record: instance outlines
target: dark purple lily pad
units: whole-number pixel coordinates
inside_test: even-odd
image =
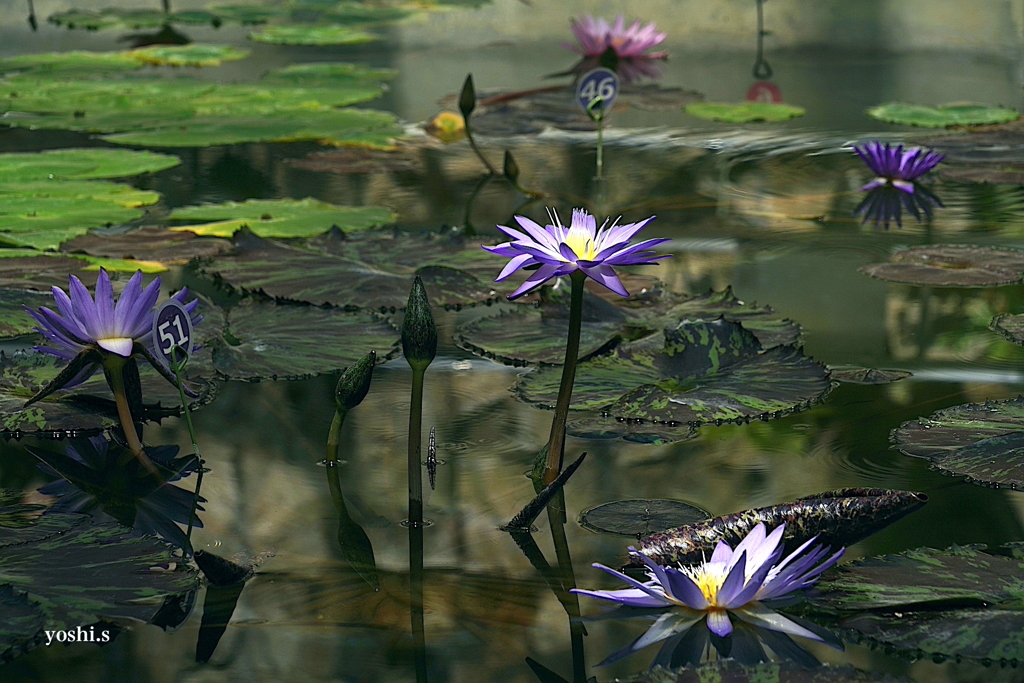
[[[806,668],[800,664],[789,662],[768,662],[750,666],[743,665],[732,659],[709,662],[698,667],[689,666],[669,669],[656,667],[644,673],[623,680],[623,683],[707,683],[712,680],[718,683],[832,683],[909,683],[910,679],[888,675],[858,671],[851,666],[837,667],[825,666],[817,668]]]
[[[878,279],[912,285],[942,287],[987,287],[1011,284],[1021,281],[1024,276],[1024,250],[966,245],[933,245],[904,250],[893,254],[889,263],[868,264],[859,268],[860,272]]]
[[[92,232],[63,243],[60,248],[60,252],[85,254],[96,257],[160,262],[166,264],[183,264],[194,258],[211,258],[227,251],[232,244],[227,240],[210,237],[201,237],[189,232],[178,232],[152,226],[115,235]]]
[[[1024,346],[1024,315],[1018,314],[1005,314],[995,317],[992,321],[990,326],[992,330],[998,333],[1010,342]]]
[[[912,372],[900,370],[867,368],[855,366],[829,366],[831,379],[845,383],[867,385],[882,385],[902,380],[913,376]]]
[[[85,269],[90,265],[81,259],[59,256],[28,255],[0,258],[0,287],[18,290],[29,290],[49,292],[53,286],[68,288],[68,274],[74,274],[89,287],[95,285],[98,271]],[[26,249],[27,254],[40,253]]]
[[[704,520],[711,517],[710,513],[698,507],[680,501],[656,499],[650,500],[638,499],[611,502],[592,507],[580,513],[579,518],[580,525],[592,531],[639,538],[654,533]]]

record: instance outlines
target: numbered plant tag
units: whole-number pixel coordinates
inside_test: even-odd
[[[154,318],[153,329],[154,348],[157,356],[171,369],[172,363],[171,349],[175,346],[180,346],[191,357],[195,344],[192,324],[190,316],[182,304],[172,299],[165,302],[157,312]]]
[[[597,118],[602,118],[612,107],[619,91],[619,79],[613,71],[602,67],[587,72],[578,83],[576,94],[578,104],[584,111],[590,113]],[[600,98],[601,102],[595,103]]]

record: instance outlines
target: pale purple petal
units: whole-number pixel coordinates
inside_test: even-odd
[[[720,540],[716,545],[716,546],[708,563],[719,563],[728,564],[732,558],[733,554],[732,548],[724,541]]]
[[[645,608],[662,608],[666,606],[666,599],[653,597],[645,592],[638,589],[627,589],[612,591],[594,591],[579,589],[571,589],[571,593],[577,594],[630,607]]]
[[[666,639],[688,628],[698,621],[702,615],[681,614],[675,611],[667,611],[651,626],[643,636],[634,643],[634,647],[641,649]]]
[[[141,270],[138,270],[130,279],[122,291],[114,307],[114,320],[113,329],[117,334],[121,334],[130,327],[128,313],[142,291],[141,283],[143,275]]]
[[[114,322],[114,297],[109,277],[105,269],[101,267],[95,289],[95,309],[98,322],[98,329],[97,338],[109,336],[115,333]]]
[[[99,321],[92,298],[82,282],[72,274],[69,278],[69,287],[70,297],[75,315],[81,326],[92,340],[102,335]]]
[[[730,635],[733,628],[727,612],[723,610],[715,610],[707,612],[707,625],[709,629],[714,634],[724,638]]]
[[[797,624],[784,616],[765,607],[759,603],[755,602],[734,611],[737,617],[753,625],[771,630],[798,636],[818,641],[823,641],[821,637],[809,630]]]
[[[611,267],[607,265],[597,265],[588,267],[580,267],[585,274],[610,290],[623,297],[628,297],[629,294]]]
[[[161,280],[158,276],[138,296],[130,309],[126,313],[126,321],[125,336],[136,337],[151,331],[153,320],[153,310],[160,293]]]
[[[521,254],[514,257],[509,261],[495,280],[495,282],[502,281],[524,266],[529,264],[534,261],[534,257],[529,254]]]
[[[653,598],[661,600],[664,606],[668,606],[672,604],[670,600],[649,584],[642,583],[618,571],[595,562],[592,566],[602,570],[624,581],[637,589],[646,593]]]
[[[728,608],[732,606],[736,595],[742,591],[745,583],[746,551],[738,554],[734,552],[734,563],[725,580],[720,588],[716,597],[716,603],[720,606]]]
[[[544,264],[531,274],[529,278],[514,292],[508,296],[508,300],[513,300],[527,293],[552,278],[558,276],[560,269],[557,265]]]

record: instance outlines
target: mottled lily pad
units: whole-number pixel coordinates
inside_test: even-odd
[[[342,369],[360,359],[370,350],[376,351],[379,361],[383,362],[397,355],[399,334],[394,327],[366,313],[292,305],[246,299],[227,313],[227,333],[218,342],[206,342],[212,345],[213,366],[219,377],[233,380],[256,381],[264,379],[299,379]]]
[[[1015,344],[1024,346],[1024,315],[1020,314],[1005,314],[996,317],[992,320],[990,326],[992,330],[998,333],[1007,340]]]
[[[31,334],[38,324],[24,309],[24,305],[36,309],[42,306],[53,307],[53,296],[45,294],[18,290],[0,289],[0,339],[9,339]]]
[[[914,373],[907,371],[899,370],[867,368],[855,366],[830,366],[829,370],[832,379],[844,383],[868,385],[878,385],[891,383],[911,377]]]
[[[43,641],[42,630],[72,630],[104,620],[113,622],[121,620],[153,622],[161,611],[165,598],[175,598],[198,589],[198,573],[173,556],[171,547],[155,538],[128,536],[129,530],[116,524],[93,521],[86,515],[48,512],[26,525],[15,527],[0,526],[0,546],[5,547],[0,563],[0,613],[3,617],[3,628],[0,632],[0,657],[7,659]],[[4,508],[6,518],[12,510],[25,509],[34,512],[29,505]],[[178,626],[187,616],[186,612],[164,627]],[[22,539],[38,529],[44,532],[36,538]]]
[[[379,36],[364,31],[343,26],[317,25],[272,25],[250,33],[249,38],[254,41],[266,43],[292,45],[315,45],[319,46],[336,45],[353,45],[366,43],[379,40]]]
[[[1004,123],[1020,118],[1020,113],[1011,109],[966,103],[957,103],[935,107],[898,103],[888,103],[871,108],[866,112],[873,118],[891,123],[921,127],[940,128],[955,126],[969,126]]]
[[[778,417],[804,408],[826,396],[831,387],[827,370],[789,345],[764,350],[754,335],[736,323],[721,319],[713,321],[683,321],[678,327],[618,346],[612,354],[584,360],[577,367],[572,409],[598,411],[611,418],[668,423],[674,425],[739,422],[751,419]],[[521,400],[549,408],[555,405],[561,373],[559,368],[542,367],[518,381],[513,390]]]
[[[0,352],[0,435],[18,438],[25,435],[52,436],[86,436],[96,434],[119,424],[116,407],[101,372],[72,390],[59,391],[25,408],[23,404],[57,374],[65,364],[48,355],[29,351],[7,355]],[[180,413],[179,392],[153,370],[143,365],[140,369],[145,406],[145,419],[155,421]],[[210,382],[195,380],[189,386],[200,395],[189,403],[194,409],[214,399],[216,386]]]
[[[868,264],[858,269],[864,274],[887,281],[924,286],[949,287],[984,287],[1004,285],[1019,282],[1024,276],[1024,250],[966,245],[933,245],[903,250],[895,253],[889,263]]]
[[[815,606],[831,611],[871,611],[844,618],[840,624],[865,638],[913,653],[998,661],[1024,661],[1024,613],[1020,608],[1020,565],[1024,550],[1016,543],[993,554],[985,551],[980,546],[954,547],[942,551],[923,547],[896,555],[864,559],[842,567],[823,577],[812,600]]]
[[[203,67],[219,66],[223,61],[235,61],[243,59],[249,55],[249,51],[228,46],[205,45],[199,44],[189,44],[187,45],[157,45],[138,49],[127,52],[126,56],[145,64],[153,65]]]
[[[88,264],[83,259],[38,252],[28,249],[0,249],[0,288],[49,292],[52,286],[67,287],[69,274],[75,274],[88,286],[94,285],[97,273],[91,273],[86,269]]]
[[[734,322],[739,322],[756,337],[763,348],[800,343],[801,330],[795,322],[777,317],[771,308],[742,302],[729,289],[687,297],[655,289],[638,298],[622,299],[610,304],[588,292],[585,297],[584,317],[581,329],[581,359],[609,350],[622,340],[635,340],[668,328],[674,328],[683,320],[724,318]],[[461,327],[456,335],[456,343],[465,350],[513,365],[537,364],[544,365],[560,365],[563,361],[568,325],[568,309],[565,301],[558,298],[546,301],[538,307],[520,306],[502,315],[473,322]]]
[[[654,499],[656,500],[625,500],[602,504],[583,511],[579,517],[579,524],[588,530],[626,536],[641,537],[672,528],[687,525],[710,518],[711,514],[702,509],[679,501]]]
[[[456,236],[439,236],[435,234],[370,233],[347,237],[339,230],[332,231],[299,244],[288,244],[260,238],[247,231],[241,231],[233,237],[234,248],[230,254],[199,265],[199,272],[228,287],[246,292],[257,292],[277,299],[350,308],[393,310],[405,308],[412,279],[417,273],[423,279],[432,305],[453,307],[485,302],[499,298],[499,291],[475,274],[499,272],[504,260],[480,249],[481,242]]]
[[[685,110],[687,114],[703,119],[735,123],[760,122],[776,122],[785,121],[805,114],[805,108],[792,105],[754,102],[729,103],[697,102],[687,106]]]
[[[84,254],[94,257],[154,262],[173,265],[184,264],[194,258],[208,259],[225,252],[232,246],[229,241],[211,237],[201,237],[191,232],[177,232],[155,227],[148,227],[121,234],[103,234],[92,232],[63,243],[59,251],[70,254]]]
[[[707,663],[697,667],[689,666],[670,669],[655,667],[648,671],[626,679],[620,679],[626,683],[729,683],[909,683],[910,679],[884,674],[859,671],[851,666],[838,667],[826,666],[811,668],[792,662],[768,662],[746,667],[731,658]]]
[[[180,164],[180,159],[175,156],[144,151],[102,148],[82,148],[53,150],[38,152],[0,154],[0,183],[24,183],[32,181],[63,180],[91,180],[126,177],[163,170]]]
[[[384,207],[350,207],[338,206],[310,198],[300,200],[250,200],[241,203],[229,202],[222,204],[179,208],[173,211],[168,218],[172,221],[201,221],[203,224],[193,224],[171,228],[175,231],[186,231],[205,236],[230,237],[242,227],[246,227],[259,237],[277,237],[282,238],[311,237],[322,234],[335,227],[345,232],[360,231],[389,224],[396,216]]]

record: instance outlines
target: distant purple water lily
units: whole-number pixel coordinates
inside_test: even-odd
[[[659,565],[642,555],[638,555],[648,567],[650,580],[642,583],[602,564],[593,565],[632,585],[629,589],[606,591],[572,590],[577,593],[629,608],[665,610],[647,631],[630,645],[606,659],[602,664],[608,664],[648,646],[684,632],[704,619],[710,632],[720,637],[728,637],[734,629],[730,616],[757,627],[820,641],[823,637],[763,604],[790,595],[813,584],[821,574],[836,563],[843,553],[842,549],[826,559],[829,549],[819,545],[811,548],[812,538],[782,560],[784,524],[767,534],[764,524],[758,524],[734,549],[724,542],[719,542],[710,559],[700,564],[677,568]]]
[[[97,279],[95,301],[81,281],[74,275],[69,276],[69,292],[57,287],[52,288],[57,311],[44,307],[37,310],[25,309],[40,324],[35,330],[45,337],[46,343],[34,349],[70,362],[78,360],[75,375],[63,379],[59,386],[48,387],[49,391],[82,383],[96,371],[107,357],[129,358],[135,356],[151,359],[153,347],[152,330],[154,308],[160,293],[161,279],[156,277],[144,290],[142,286],[142,271],[137,271],[127,283],[116,303],[108,273],[102,268]],[[185,304],[188,289],[184,288],[171,297],[184,305],[195,325],[203,318],[196,314],[198,299]],[[157,369],[166,372],[157,362]]]
[[[903,144],[895,147],[875,141],[853,146],[854,150],[877,177],[860,189],[865,191],[888,185],[896,188],[908,194],[915,194],[915,181],[938,165],[946,157],[941,154],[920,148],[911,148],[904,150]]]
[[[598,230],[595,218],[582,209],[573,209],[571,225],[566,228],[553,210],[550,214],[551,225],[542,226],[523,216],[515,216],[515,220],[525,232],[504,226],[496,227],[513,240],[492,247],[484,246],[485,250],[511,259],[494,281],[501,281],[523,268],[536,268],[526,281],[508,298],[513,300],[527,293],[553,278],[569,275],[578,270],[610,290],[624,297],[630,296],[614,271],[613,266],[650,265],[671,255],[656,255],[651,248],[671,240],[666,239],[653,239],[631,244],[630,239],[653,220],[653,216],[636,223],[622,225],[606,223]]]

